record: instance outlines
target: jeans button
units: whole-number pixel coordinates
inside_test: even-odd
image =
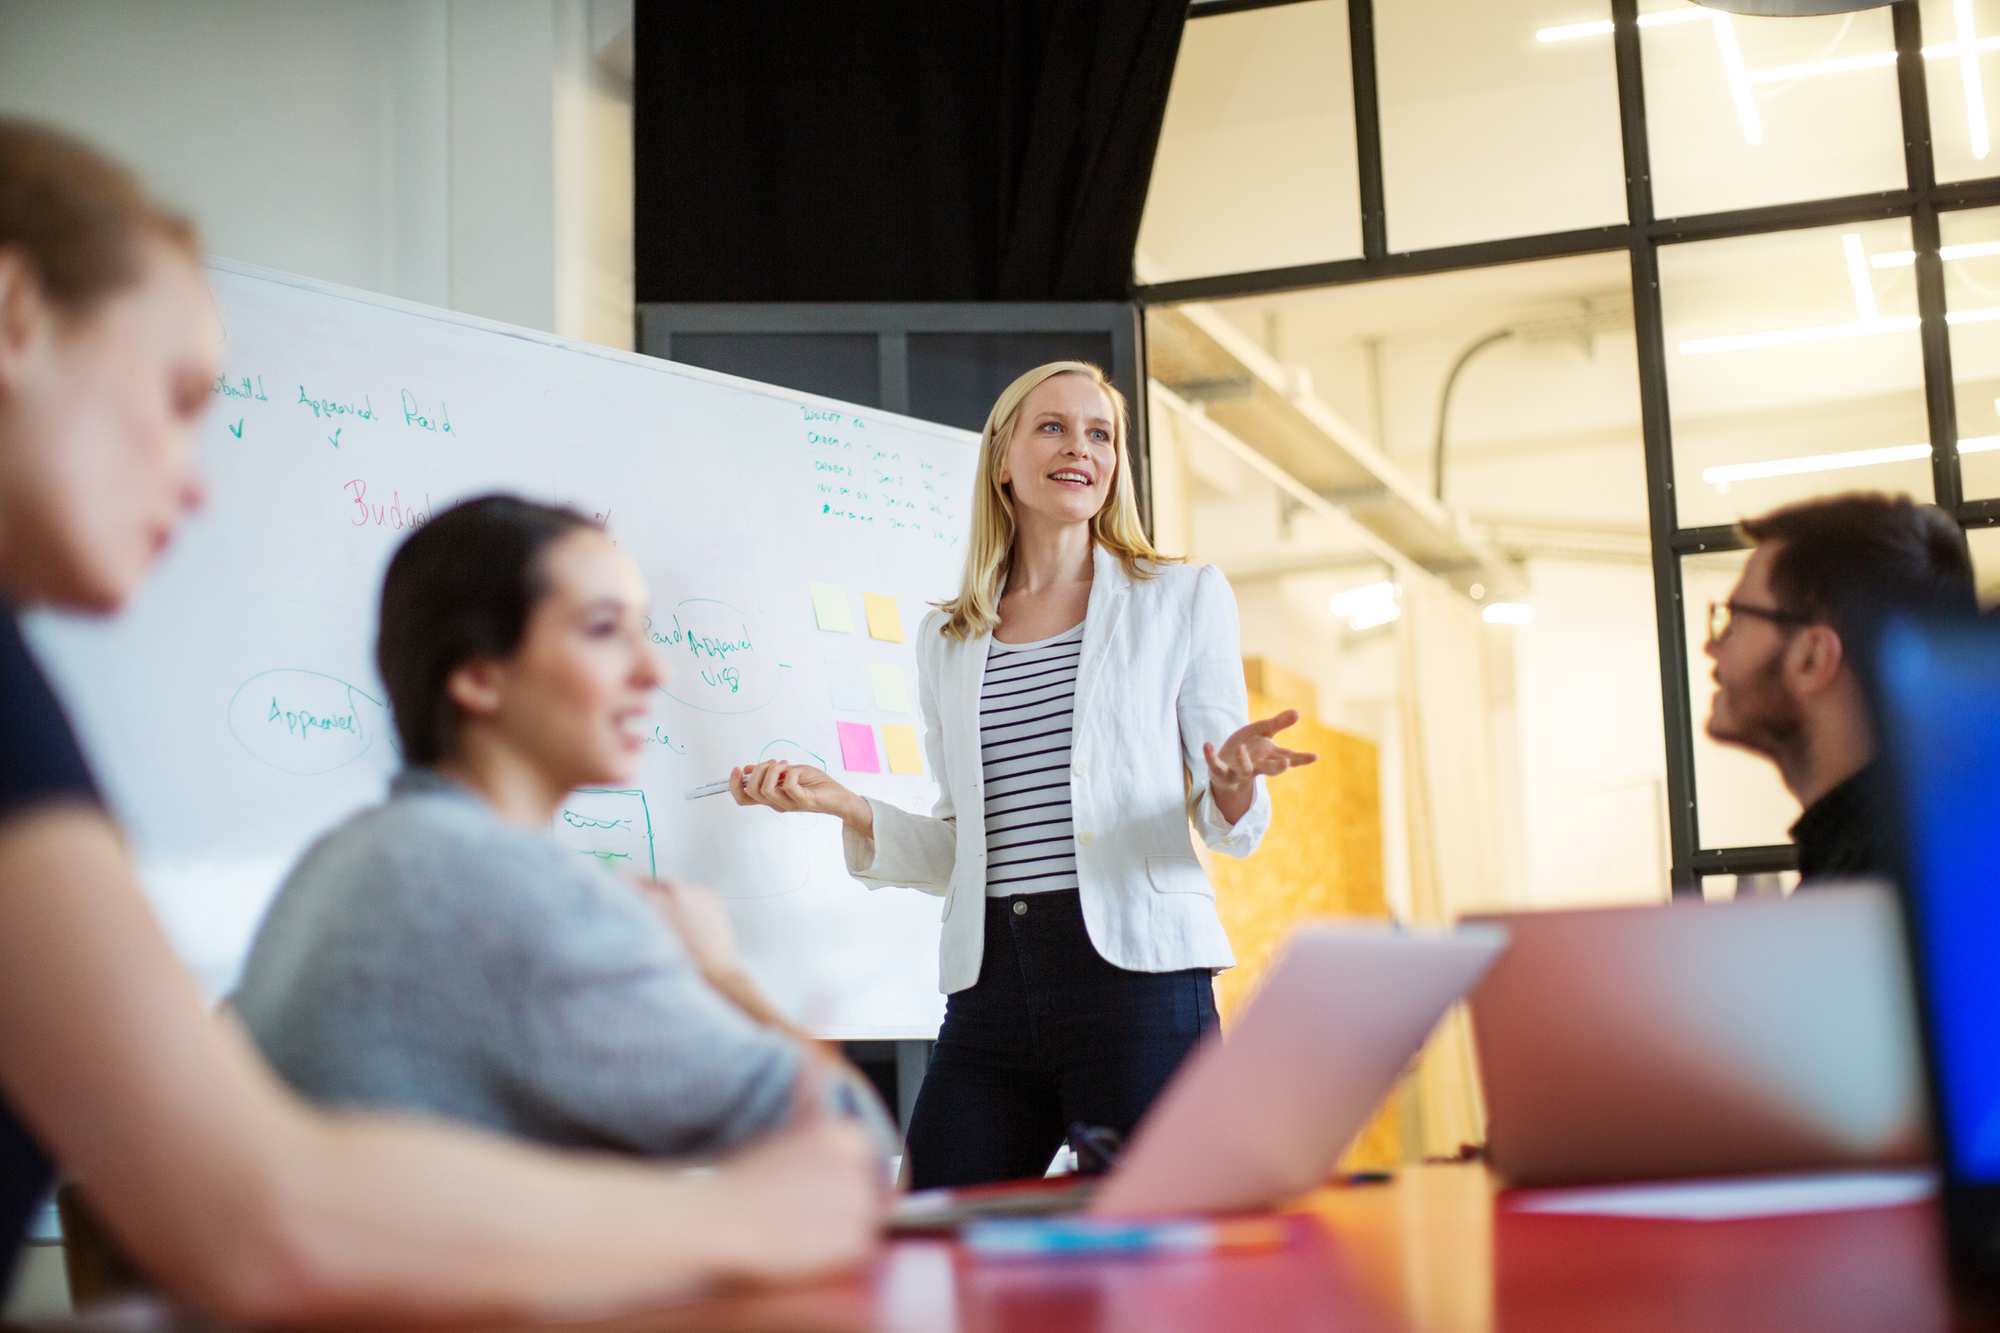
[[[1028,904],[1024,901],[1017,900],[1013,906],[1013,913],[1018,916],[1026,915],[1028,908]]]

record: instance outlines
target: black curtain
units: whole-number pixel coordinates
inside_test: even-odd
[[[1131,262],[1187,0],[642,0],[635,21],[636,287],[639,301],[1009,301],[1125,299],[1131,288]]]

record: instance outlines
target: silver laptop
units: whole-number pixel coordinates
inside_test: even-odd
[[[1504,929],[1471,925],[1447,932],[1405,931],[1390,926],[1312,924],[1299,927],[1226,1037],[1205,1040],[1176,1072],[1108,1174],[1089,1183],[1048,1190],[1014,1188],[997,1192],[931,1190],[904,1196],[893,1222],[902,1229],[937,1227],[975,1216],[1046,1213],[1081,1208],[1098,1215],[1141,1216],[1260,1208],[1326,1183],[1345,1147],[1356,1137],[1448,1007],[1473,985],[1506,943]]]
[[[1927,1150],[1920,1055],[1898,905],[1884,888],[1811,888],[1790,898],[1481,916],[1479,921],[1506,925],[1512,943],[1471,996],[1472,1022],[1488,1116],[1488,1154],[1492,1165],[1516,1186],[1918,1162]]]

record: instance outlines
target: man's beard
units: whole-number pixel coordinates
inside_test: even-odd
[[[1781,681],[1783,652],[1775,652],[1744,684],[1727,689],[1730,716],[1725,720],[1726,730],[1718,730],[1719,713],[1712,713],[1708,730],[1714,740],[1742,747],[1780,762],[1792,756],[1800,744],[1804,728],[1803,712]]]

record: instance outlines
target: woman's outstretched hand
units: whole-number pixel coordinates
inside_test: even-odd
[[[1252,802],[1256,776],[1274,776],[1315,761],[1317,754],[1291,750],[1277,744],[1274,737],[1300,720],[1297,710],[1287,710],[1272,717],[1247,724],[1218,745],[1207,742],[1202,749],[1208,768],[1210,789],[1223,816],[1232,823],[1241,818]]]
[[[815,767],[772,760],[731,770],[730,791],[739,806],[761,805],[781,812],[806,812],[832,814],[865,836],[872,833],[872,814],[866,802],[824,771]]]

